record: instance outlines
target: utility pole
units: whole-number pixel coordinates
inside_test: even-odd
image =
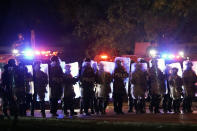
[[[34,30],[31,30],[31,45],[34,50],[36,46],[35,45],[35,34]]]

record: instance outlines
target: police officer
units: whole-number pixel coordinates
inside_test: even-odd
[[[48,82],[48,78],[47,74],[40,70],[41,68],[40,66],[41,62],[39,61],[35,61],[33,66],[34,76],[33,74],[34,88],[33,100],[32,104],[31,113],[32,117],[34,114],[34,107],[36,103],[37,99],[37,95],[39,97],[41,110],[42,116],[44,118],[46,117],[45,110],[45,93],[47,93],[46,87],[47,87]]]
[[[79,104],[80,108],[80,114],[83,114],[84,110],[83,101],[82,95],[83,97],[83,90],[82,86],[81,81],[79,81],[80,90],[80,94],[81,94],[79,103],[80,105]],[[83,65],[82,63],[82,66],[79,67],[79,80],[82,80],[81,79],[81,74],[83,67],[82,69]]]
[[[26,116],[26,102],[25,98],[26,92],[25,94],[26,89],[24,88],[26,88],[25,83],[26,71],[24,63],[21,62],[16,69],[15,76],[15,86],[16,84],[14,91],[17,99],[16,101],[19,108],[19,115],[22,116]]]
[[[149,75],[150,87],[150,92],[149,92],[151,97],[151,101],[150,104],[152,109],[150,109],[151,113],[153,110],[156,115],[156,113],[160,113],[159,108],[160,103],[163,93],[164,95],[165,89],[164,76],[160,69],[158,68],[157,61],[158,60],[154,59],[152,61],[152,66],[149,71]]]
[[[25,43],[24,37],[22,33],[19,33],[18,36],[18,40],[14,42],[12,46],[14,49],[18,49],[19,50],[23,49],[27,46],[28,46],[26,41]]]
[[[85,61],[84,66],[82,68],[80,79],[81,85],[82,91],[83,89],[82,97],[83,101],[83,105],[85,113],[87,116],[90,115],[88,111],[89,108],[91,108],[91,105],[94,98],[94,87],[96,76],[94,70],[91,66],[91,61],[88,57]]]
[[[98,111],[97,101],[96,94],[97,90],[96,92],[97,88],[97,84],[95,84],[94,87],[93,91],[94,90],[93,98],[90,104],[92,105],[90,105],[91,109],[91,114],[94,114],[97,109]],[[92,65],[92,67],[94,71],[95,75],[96,75],[98,71],[98,67],[96,62],[93,62]],[[95,77],[95,83],[97,78],[98,77]]]
[[[64,77],[64,99],[63,97],[64,105],[64,114],[67,115],[69,114],[67,110],[69,109],[70,110],[70,114],[71,116],[76,115],[78,114],[75,112],[74,111],[74,102],[75,94],[73,85],[75,85],[78,80],[78,79],[73,77],[71,73],[71,67],[70,65],[66,65],[65,67],[66,71]]]
[[[100,111],[101,114],[106,114],[106,108],[108,104],[109,98],[109,94],[111,93],[111,89],[110,84],[112,81],[112,75],[108,72],[104,71],[104,66],[101,62],[99,65],[99,71],[97,73],[97,82],[99,86],[98,90],[97,91],[97,113],[98,115]]]
[[[124,96],[126,95],[126,91],[125,86],[124,79],[128,77],[128,74],[125,69],[122,65],[121,61],[119,60],[117,60],[115,64],[116,64],[115,67],[113,75],[113,98],[114,108],[114,112],[117,114],[124,114],[122,110]]]
[[[51,59],[50,72],[50,82],[49,80],[50,84],[51,93],[50,100],[51,108],[50,112],[51,112],[53,116],[58,116],[57,112],[58,106],[58,100],[60,100],[63,93],[63,86],[62,88],[63,81],[63,77],[64,75],[61,67],[60,64],[59,58],[57,56],[53,56]]]
[[[183,110],[186,114],[187,112],[189,113],[193,112],[191,108],[192,106],[192,99],[195,95],[195,90],[196,92],[195,85],[196,81],[197,83],[197,77],[195,73],[192,69],[193,63],[190,61],[189,60],[187,64],[187,68],[183,73],[183,80],[184,90],[185,94],[183,103]]]
[[[170,93],[171,95],[171,91],[169,86],[169,82],[170,72],[171,68],[168,66],[166,66],[165,73],[164,77],[165,75],[165,83],[166,91],[168,91],[164,94],[163,99],[163,109],[164,113],[167,113],[167,111],[172,112],[171,110],[172,108],[172,99]]]
[[[131,72],[129,75],[128,91],[128,107],[129,105],[128,113],[134,112],[133,111],[134,103],[134,100],[132,96],[132,91],[131,93],[133,86],[131,83]],[[132,66],[135,62],[136,61],[131,60],[130,67],[130,72],[132,67]]]
[[[31,89],[30,82],[33,81],[33,77],[31,73],[27,71],[29,70],[26,68],[25,69],[25,99],[26,109],[30,109],[33,101],[32,99],[32,95],[30,91],[31,91]]]
[[[177,75],[178,69],[179,68],[172,68],[172,73],[169,78],[169,83],[171,91],[170,93],[171,97],[173,100],[173,104],[174,112],[176,113],[180,113],[180,107],[182,92],[182,87],[183,83],[181,77]]]
[[[134,85],[133,91],[135,106],[136,113],[145,113],[144,109],[145,103],[145,93],[147,90],[147,84],[148,76],[147,72],[142,69],[142,63],[137,63],[136,66],[136,68],[132,75],[131,83]]]
[[[14,93],[15,83],[15,78],[16,66],[15,61],[14,59],[10,59],[8,62],[8,64],[4,66],[4,72],[2,74],[2,86],[4,91],[3,102],[3,112],[5,116],[9,118],[8,111],[7,113],[8,108],[10,109],[10,113],[16,120],[18,116],[18,111],[16,101],[16,97]]]

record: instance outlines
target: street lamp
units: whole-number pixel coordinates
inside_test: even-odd
[[[149,53],[151,57],[156,57],[157,53],[157,51],[153,49],[152,50],[151,49]]]
[[[184,57],[184,52],[182,51],[180,51],[179,54],[181,57]]]
[[[15,49],[11,52],[14,54],[18,54],[19,52],[19,50]]]

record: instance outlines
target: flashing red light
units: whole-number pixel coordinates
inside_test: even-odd
[[[181,58],[179,57],[181,56],[176,56],[177,59]]]
[[[53,55],[57,56],[58,52],[53,52]]]
[[[43,55],[47,53],[45,51],[41,51],[42,56]]]
[[[101,55],[102,60],[103,59],[107,59],[109,57],[106,55]]]
[[[40,57],[43,56],[48,57],[49,56],[53,56],[53,55],[57,56],[58,52],[48,51],[46,51],[42,50],[44,51],[38,50],[36,50],[32,53],[35,55]]]

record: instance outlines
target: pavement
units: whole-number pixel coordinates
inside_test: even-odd
[[[124,106],[123,110],[125,114],[123,115],[118,115],[113,112],[113,106],[111,106],[111,105],[107,107],[106,114],[104,115],[99,114],[99,115],[94,114],[90,116],[85,116],[84,114],[80,114],[78,109],[74,110],[79,114],[75,116],[64,116],[62,110],[58,110],[57,114],[59,115],[56,117],[52,117],[49,110],[46,110],[46,118],[42,118],[40,110],[35,110],[35,114],[34,118],[38,118],[43,119],[63,119],[68,120],[66,119],[73,120],[88,120],[92,121],[111,122],[125,122],[148,123],[163,123],[170,124],[168,123],[177,124],[197,124],[197,109],[196,105],[194,106],[193,107],[193,113],[189,113],[183,114],[181,111],[181,114],[176,114],[172,112],[165,113],[164,114],[162,109],[160,109],[161,114],[152,114],[148,109],[148,105],[146,108],[146,113],[144,114],[136,114],[135,112],[129,113],[128,112],[128,106]],[[33,118],[30,114],[30,111],[27,111],[27,118]]]

